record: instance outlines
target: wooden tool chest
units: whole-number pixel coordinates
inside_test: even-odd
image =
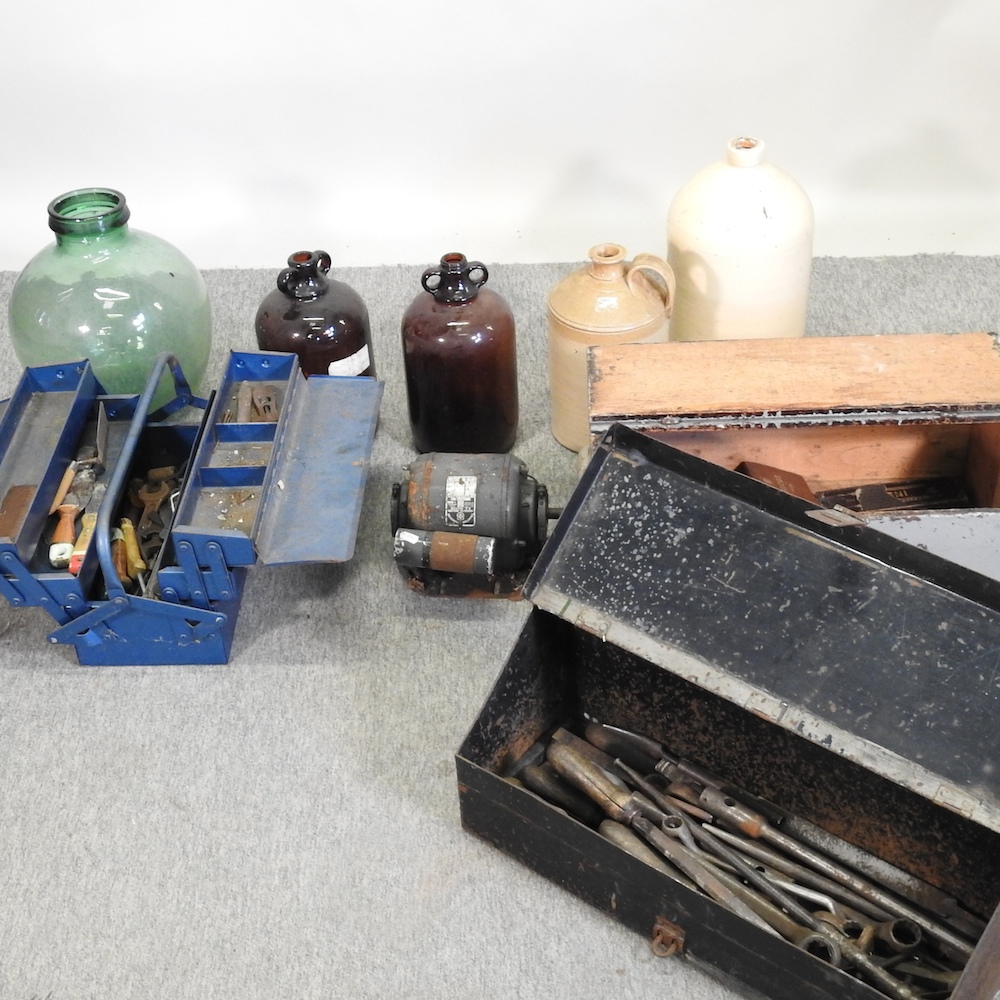
[[[227,662],[248,567],[256,563],[337,562],[352,556],[383,384],[367,378],[303,377],[294,354],[232,352],[222,384],[210,400],[194,397],[175,358],[161,354],[141,396],[106,396],[86,362],[27,369],[5,409],[0,428],[0,590],[11,605],[43,607],[58,623],[48,641],[74,645],[81,665]],[[64,566],[52,556],[60,509],[67,512],[72,540],[78,532],[74,520],[92,516],[96,525],[89,545],[80,541],[76,563]],[[161,381],[173,383],[173,396],[154,412],[153,400],[162,394]],[[93,463],[90,480],[78,476],[85,463]]]
[[[598,435],[616,421],[668,441],[671,445],[732,469],[744,462],[757,462],[799,474],[814,491],[924,477],[957,477],[964,482],[976,507],[1000,507],[1000,349],[993,333],[805,337],[791,340],[672,343],[591,348],[589,365],[591,428]]]
[[[591,720],[643,734],[825,837],[900,871],[899,881],[968,917],[978,940],[952,995],[957,1000],[991,997],[1000,986],[996,908],[1000,894],[1000,583],[854,521],[832,524],[810,517],[815,505],[616,423],[605,433],[524,588],[535,607],[456,758],[461,815],[465,827],[645,936],[754,994],[781,1000],[869,1000],[886,995],[874,986],[757,927],[679,879],[655,870],[603,838],[596,829],[518,783],[518,771],[560,728],[577,731]]]

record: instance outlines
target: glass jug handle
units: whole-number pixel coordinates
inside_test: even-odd
[[[279,273],[276,283],[279,290],[284,294],[293,298],[311,298],[327,286],[323,279],[330,271],[332,264],[331,256],[324,251],[294,253],[288,260],[289,266]],[[307,294],[299,296],[298,291],[301,286],[306,286]]]
[[[484,264],[478,261],[469,261],[467,268],[468,282],[476,288],[478,288],[485,284],[489,278],[489,274],[488,270]],[[474,272],[479,272],[480,275],[477,279],[473,277]]]

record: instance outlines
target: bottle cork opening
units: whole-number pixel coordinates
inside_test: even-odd
[[[54,232],[62,234],[93,235],[121,226],[128,220],[130,214],[124,195],[110,188],[91,188],[69,192],[53,200],[48,206],[49,226]]]
[[[595,246],[590,249],[589,254],[590,258],[596,263],[616,263],[625,259],[626,251],[624,247],[618,244],[610,243],[603,243]]]
[[[740,136],[730,140],[726,152],[726,162],[735,166],[752,166],[762,162],[764,153],[764,142],[756,138],[748,136]]]

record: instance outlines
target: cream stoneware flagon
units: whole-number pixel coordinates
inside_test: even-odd
[[[552,433],[559,443],[575,451],[582,451],[590,443],[588,393],[587,352],[590,346],[601,344],[662,342],[667,339],[670,310],[674,294],[674,276],[669,264],[655,254],[641,253],[628,262],[625,247],[614,243],[603,243],[589,250],[590,263],[568,275],[551,290],[548,297],[548,343]]]
[[[724,159],[700,171],[677,192],[668,210],[668,259],[676,278],[676,294],[670,327],[670,339],[685,341],[748,338],[784,338],[804,335],[812,257],[813,207],[804,190],[792,177],[764,160],[764,143],[757,138],[739,137],[729,141]]]

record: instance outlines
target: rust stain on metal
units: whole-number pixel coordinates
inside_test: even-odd
[[[38,487],[30,485],[11,485],[0,504],[0,537],[14,538],[24,521]]]
[[[664,958],[683,953],[685,938],[685,932],[681,927],[661,916],[657,916],[654,923],[651,941],[651,948],[654,954],[659,957]]]
[[[532,722],[527,723],[528,728],[524,729],[505,747],[500,749],[491,763],[491,769],[501,773],[507,772],[519,761],[524,757],[539,738],[542,731],[542,723],[536,721]],[[503,729],[506,719],[497,719],[495,724]]]
[[[643,457],[619,450],[613,452],[611,457],[620,462],[635,467],[642,465],[644,461]]]
[[[588,669],[580,675],[581,701],[590,717],[645,734],[666,745],[674,755],[691,760],[788,813],[794,814],[958,899],[975,914],[985,918],[996,909],[1000,870],[992,832],[835,754],[750,713],[742,707],[714,696],[654,665],[634,659],[613,646],[587,636]]]
[[[411,524],[424,525],[430,523],[432,511],[430,502],[432,479],[434,469],[432,461],[426,461],[421,464],[419,476],[411,474],[408,484],[408,499],[407,504]]]
[[[435,532],[431,544],[431,564],[438,570],[459,573],[469,573],[473,564],[477,540],[475,535],[465,535],[449,532]]]

